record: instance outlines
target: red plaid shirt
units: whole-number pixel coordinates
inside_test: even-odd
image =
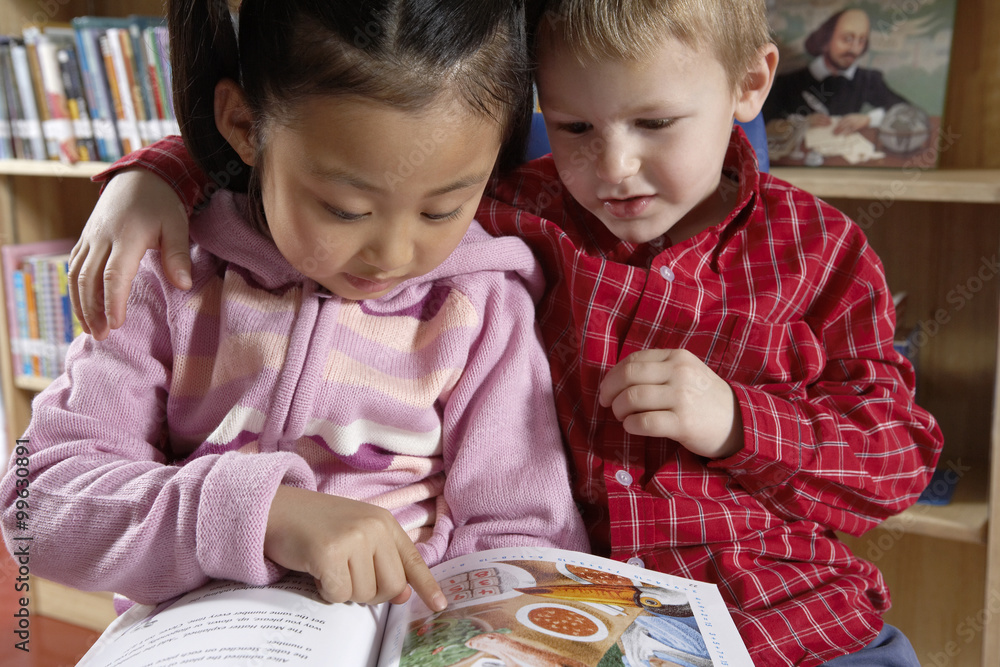
[[[815,665],[866,646],[879,632],[890,597],[877,567],[854,556],[833,534],[834,529],[858,535],[913,503],[927,483],[941,450],[942,436],[934,418],[913,403],[913,369],[893,350],[894,314],[880,262],[859,228],[843,214],[809,194],[758,170],[755,158],[741,130],[735,129],[724,169],[737,183],[739,204],[724,222],[674,246],[634,245],[618,240],[563,191],[551,158],[536,159],[496,184],[494,195],[483,200],[477,219],[495,234],[519,234],[535,251],[547,272],[549,289],[539,309],[539,320],[550,355],[560,421],[575,463],[576,490],[596,553],[669,573],[718,584],[757,665]],[[726,459],[710,460],[692,454],[671,440],[629,435],[610,411],[598,404],[598,386],[609,369],[633,351],[650,348],[685,348],[702,359],[734,388],[744,423],[744,450]],[[168,179],[190,205],[206,188],[178,141],[157,144],[117,163],[147,166]]]

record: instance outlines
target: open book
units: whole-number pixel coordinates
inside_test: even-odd
[[[159,606],[135,605],[114,621],[77,667],[166,667],[191,664],[232,665],[307,665],[349,667],[589,667],[678,665],[682,667],[749,666],[753,664],[715,585],[675,577],[582,553],[540,548],[508,549],[480,552],[443,563],[431,569],[450,602],[446,611],[434,613],[414,595],[403,605],[328,604],[320,599],[310,578],[296,573],[266,588],[220,580]]]

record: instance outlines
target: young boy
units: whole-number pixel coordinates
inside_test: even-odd
[[[550,356],[561,424],[575,463],[576,490],[596,553],[719,585],[756,665],[918,665],[907,639],[880,619],[889,604],[888,590],[875,566],[856,557],[835,537],[834,530],[858,535],[912,504],[929,479],[943,443],[936,420],[913,403],[913,370],[892,348],[894,316],[881,265],[858,227],[830,205],[758,170],[753,151],[732,119],[748,121],[758,114],[773,79],[778,54],[771,44],[762,0],[551,0],[537,27],[538,90],[553,152],[500,181],[480,208],[479,221],[496,233],[521,235],[546,266],[549,290],[537,313]],[[91,217],[98,231],[80,242],[73,270],[99,276],[123,216],[107,203]],[[172,161],[184,158],[174,143],[162,155],[149,151],[131,160],[170,175],[191,204],[205,180]],[[146,237],[118,247],[108,266],[126,275]],[[108,311],[122,321],[124,281],[108,281]],[[108,331],[100,312],[91,325],[98,336]]]

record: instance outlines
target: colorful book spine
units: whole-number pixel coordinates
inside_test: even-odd
[[[22,267],[26,306],[27,312],[28,336],[26,342],[26,353],[30,363],[25,366],[27,376],[42,377],[40,346],[40,336],[35,283],[32,264],[28,263]]]
[[[12,349],[12,363],[16,375],[31,375],[31,361],[25,346],[30,334],[28,327],[28,312],[24,274],[22,270],[18,269],[11,272],[11,280],[14,297],[15,318],[10,330]]]
[[[49,126],[47,122],[50,118],[48,105],[43,88],[41,70],[38,57],[37,46],[39,31],[35,26],[27,26],[23,31],[22,37],[26,54],[28,68],[35,105],[42,130],[43,142],[45,149],[45,155],[40,159],[59,159],[57,142],[45,135]]]
[[[7,113],[11,129],[11,142],[15,158],[26,158],[27,154],[23,144],[22,124],[23,120],[23,111],[21,107],[13,65],[11,58],[11,39],[6,36],[0,36],[0,85],[2,85],[7,106]]]
[[[172,110],[168,108],[168,103],[164,89],[164,80],[155,41],[155,27],[146,27],[141,32],[142,46],[145,54],[146,74],[151,92],[151,98],[155,106],[159,127],[158,131],[161,137],[171,134],[170,120],[172,115]]]
[[[180,130],[174,111],[173,90],[171,82],[171,76],[169,50],[169,34],[166,26],[161,26],[154,29],[154,34],[157,48],[158,60],[160,62],[164,81],[164,90],[167,101],[167,107],[170,111],[170,115],[171,131],[167,134],[180,135]]]
[[[114,80],[113,94],[117,96],[120,111],[119,120],[119,133],[123,139],[123,148],[127,136],[129,147],[125,149],[127,153],[137,149],[144,145],[138,122],[137,112],[132,93],[129,72],[122,47],[121,28],[108,28],[101,39],[102,52],[106,51],[105,60],[108,71],[109,81]]]
[[[75,329],[77,325],[74,321],[76,319],[72,307],[69,291],[68,260],[62,256],[53,263],[56,271],[59,299],[61,307],[62,334],[63,342],[67,345],[73,341],[76,336]],[[61,357],[65,358],[65,352]]]
[[[87,24],[89,17],[76,17],[71,23],[76,34],[77,52],[80,62],[80,68],[88,104],[95,141],[100,159],[104,161],[113,162],[123,155],[116,127],[116,116],[95,29]]]
[[[36,101],[35,91],[28,60],[27,51],[23,43],[12,42],[10,46],[11,58],[22,114],[19,130],[23,143],[26,158],[42,160],[47,159],[46,149],[42,131],[41,118]]]
[[[143,142],[151,143],[161,138],[159,118],[147,69],[145,49],[142,39],[142,29],[146,21],[140,16],[130,16],[128,30],[123,32],[122,39],[123,51],[133,87],[133,95],[140,120],[140,130],[143,135]]]
[[[2,67],[0,67],[0,159],[10,159],[15,157],[14,149],[12,141],[13,137],[13,133],[9,115],[6,91],[3,80],[4,74]]]
[[[78,61],[75,48],[71,47],[60,48],[57,54],[64,89],[66,93],[67,104],[77,142],[77,150],[81,160],[86,161],[95,161],[99,159],[91,122],[89,111],[83,90]]]
[[[47,119],[43,121],[43,131],[50,157],[56,157],[63,162],[72,163],[78,162],[80,158],[77,148],[77,143],[58,57],[58,45],[43,34],[36,37],[35,45],[40,75],[39,85],[47,110]]]

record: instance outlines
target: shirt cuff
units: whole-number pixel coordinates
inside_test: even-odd
[[[792,403],[757,389],[733,382],[732,388],[736,396],[743,422],[744,446],[740,451],[728,457],[709,462],[709,466],[725,468],[749,493],[757,493],[786,483],[801,468],[802,437],[801,416]]]
[[[192,215],[195,208],[210,195],[209,181],[188,152],[180,136],[169,136],[148,146],[132,152],[91,178],[93,182],[102,183],[102,189],[111,178],[127,168],[138,167],[151,172],[166,182],[176,192],[182,203],[188,216]]]
[[[293,453],[251,455],[231,452],[223,455],[213,467],[201,490],[196,533],[197,558],[205,575],[213,578],[239,581],[253,585],[263,585],[275,582],[288,571],[264,557],[263,544],[270,506],[279,485],[286,485],[313,490],[317,488],[315,476],[305,461]]]

